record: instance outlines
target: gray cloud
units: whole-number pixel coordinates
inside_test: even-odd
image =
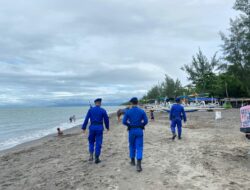
[[[70,1],[62,0],[38,0],[34,1],[28,0],[10,1],[0,0],[0,105],[37,103],[41,100],[51,101],[65,99],[79,99],[86,101],[97,96],[105,97],[109,101],[124,101],[134,95],[141,96],[154,84],[162,80],[165,74],[181,80],[183,84],[187,84],[186,75],[179,69],[182,65],[191,61],[191,57],[200,46],[206,54],[211,55],[218,50],[221,43],[218,31],[226,31],[230,18],[237,14],[231,9],[235,0],[202,0],[192,0],[188,1],[180,0],[173,1],[167,0],[137,0],[128,2],[119,0],[87,0],[83,1],[77,0]]]

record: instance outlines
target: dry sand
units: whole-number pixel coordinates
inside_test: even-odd
[[[130,190],[149,189],[159,190],[164,189],[181,189],[185,190],[208,189],[216,190],[227,189],[250,189],[250,143],[239,130],[240,123],[239,116],[239,110],[228,110],[222,112],[223,119],[218,121],[214,120],[214,112],[197,112],[188,114],[189,122],[184,126],[183,133],[183,139],[172,142],[168,119],[166,113],[156,114],[156,121],[151,123],[146,127],[145,136],[145,144],[143,166],[143,173],[137,173],[134,167],[129,165],[128,152],[127,132],[124,126],[118,124],[113,115],[111,118],[111,132],[104,134],[104,142],[102,156],[101,155],[102,162],[98,165],[88,162],[87,135],[83,136],[79,127],[67,131],[67,136],[60,138],[52,136],[17,147],[8,151],[0,153],[0,190],[13,190],[17,189],[24,190],[41,190],[39,189],[50,190],[73,189],[84,190],[101,189],[99,190],[112,189]]]

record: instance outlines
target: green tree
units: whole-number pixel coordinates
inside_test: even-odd
[[[215,75],[214,71],[219,64],[219,59],[216,58],[216,54],[215,53],[210,62],[207,57],[203,54],[201,50],[199,48],[199,52],[192,58],[192,63],[190,64],[185,64],[181,69],[186,72],[188,76],[188,80],[190,80],[191,81],[193,85],[195,85],[197,92],[207,92],[212,91],[211,86],[212,86],[215,79]]]
[[[169,76],[165,75],[165,80],[162,84],[162,90],[161,95],[164,97],[174,97],[175,95],[175,81],[171,78]]]
[[[176,79],[176,81],[168,76],[169,75],[165,75],[165,80],[161,85],[161,97],[175,98],[176,97],[182,95],[183,91],[184,91],[180,81],[179,79]]]
[[[229,32],[231,33],[227,36],[221,32],[221,37],[224,43],[222,47],[223,47],[224,59],[226,60],[226,64],[224,64],[219,68],[224,68],[230,76],[236,78],[239,86],[241,86],[241,90],[245,91],[247,93],[241,93],[250,96],[250,38],[250,0],[236,0],[234,7],[234,9],[241,12],[240,16],[235,19],[230,21],[230,27]]]
[[[153,86],[147,93],[145,96],[143,96],[142,100],[146,102],[147,101],[151,99],[156,99],[168,97],[169,98],[174,98],[178,96],[182,95],[185,90],[182,86],[180,80],[177,79],[176,81],[168,76],[169,75],[165,75],[165,80],[161,83],[158,85]]]
[[[157,85],[156,85],[152,87],[148,92],[145,98],[148,99],[158,99],[159,98],[161,94],[161,90],[159,86]]]
[[[243,85],[241,81],[233,75],[230,74],[226,72],[227,73],[222,73],[216,77],[216,80],[213,86],[213,93],[210,94],[217,97],[243,97],[247,95]]]

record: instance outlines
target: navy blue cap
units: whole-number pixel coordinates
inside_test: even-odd
[[[136,97],[132,97],[134,98],[131,98],[130,102],[134,104],[137,104],[138,102],[138,98]]]
[[[97,102],[102,102],[102,99],[100,98],[98,98],[94,100],[95,104]]]
[[[176,98],[175,100],[178,104],[181,100],[180,98]]]

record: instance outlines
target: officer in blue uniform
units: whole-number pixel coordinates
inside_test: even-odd
[[[137,159],[137,166],[136,168],[138,172],[142,172],[141,161],[143,157],[143,131],[148,122],[148,119],[146,115],[145,111],[137,107],[138,103],[138,99],[135,97],[130,100],[130,101],[132,105],[131,109],[127,110],[124,116],[123,120],[123,124],[128,127],[129,135],[129,148],[131,161],[131,165],[135,167],[135,156]]]
[[[177,125],[178,133],[178,137],[179,141],[181,139],[182,129],[182,118],[186,123],[186,115],[184,109],[184,107],[179,103],[181,102],[180,98],[176,98],[176,104],[172,105],[172,107],[170,113],[171,126],[171,130],[173,135],[172,139],[173,141],[176,137],[176,127]]]
[[[82,126],[82,129],[85,134],[85,132],[89,120],[89,118],[91,123],[89,127],[89,135],[88,139],[89,143],[89,148],[90,156],[89,161],[93,161],[94,159],[93,155],[95,149],[95,162],[96,164],[100,163],[100,161],[99,157],[101,153],[101,150],[103,138],[103,132],[104,128],[103,125],[103,121],[104,121],[107,131],[109,131],[109,119],[107,113],[105,109],[101,108],[101,105],[102,99],[99,98],[94,101],[95,103],[95,107],[91,107],[88,112],[85,118],[85,120]]]

